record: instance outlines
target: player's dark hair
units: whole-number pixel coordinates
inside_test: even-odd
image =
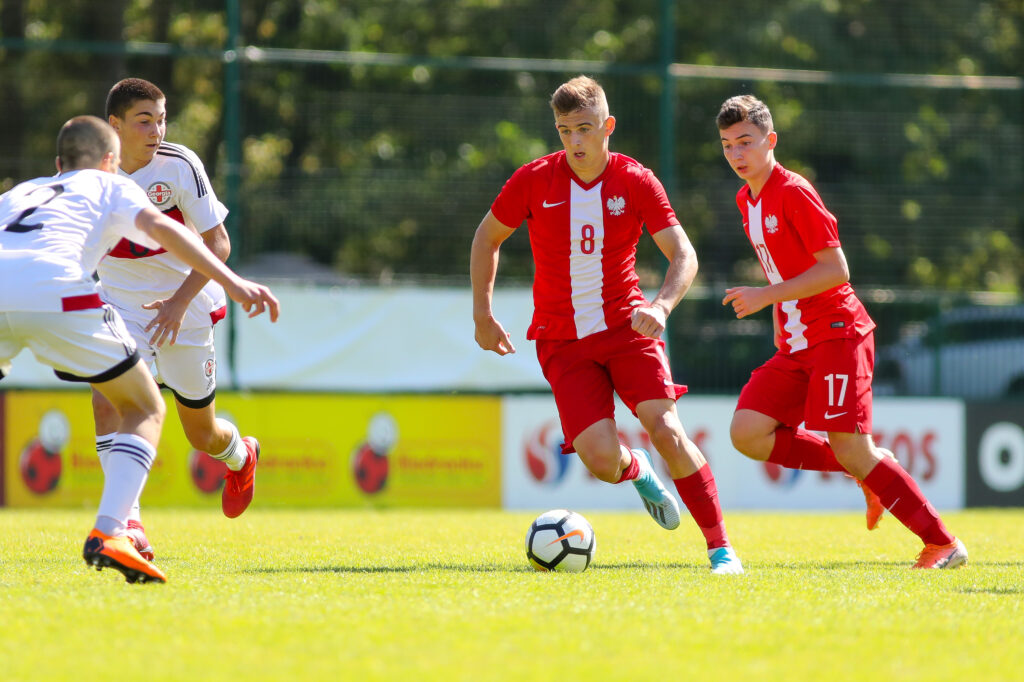
[[[98,167],[104,156],[108,153],[114,151],[119,143],[117,134],[109,124],[95,116],[85,115],[72,118],[63,125],[57,137],[57,153],[62,171],[66,171]]]
[[[605,93],[601,85],[590,77],[581,75],[564,83],[556,89],[550,100],[550,105],[556,115],[564,115],[584,109],[595,109],[603,120],[609,116],[609,109]]]
[[[719,130],[724,130],[739,122],[749,121],[758,127],[762,133],[767,133],[773,130],[773,122],[771,114],[767,106],[762,101],[751,95],[741,95],[729,98],[722,105],[716,119],[716,123]]]
[[[122,120],[126,113],[137,101],[144,100],[160,101],[166,99],[165,95],[157,86],[146,80],[137,78],[126,78],[115,84],[108,93],[106,100],[105,112],[108,119],[112,115]]]

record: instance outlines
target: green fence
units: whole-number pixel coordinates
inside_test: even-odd
[[[811,178],[838,219],[854,282],[879,322],[879,346],[895,345],[925,320],[981,291],[1016,301],[1024,271],[1024,216],[1019,198],[1024,182],[1024,82],[1018,73],[1023,10],[1003,3],[947,2],[940,14],[917,0],[869,8],[854,2],[747,3],[747,22],[737,28],[725,8],[665,0],[549,7],[541,2],[451,3],[395,2],[163,3],[117,0],[100,23],[79,25],[90,3],[4,2],[0,5],[0,68],[6,103],[0,112],[0,184],[50,171],[56,127],[75,113],[99,113],[111,82],[129,74],[151,79],[169,94],[170,139],[191,146],[205,161],[218,191],[230,206],[234,264],[250,275],[330,282],[468,284],[469,245],[473,231],[506,178],[517,166],[558,146],[546,100],[559,83],[578,72],[594,75],[604,84],[619,125],[611,145],[656,170],[699,253],[701,292],[673,315],[673,364],[699,390],[733,391],[770,348],[767,316],[736,322],[717,302],[724,287],[761,279],[733,202],[738,183],[722,158],[713,118],[722,99],[752,91],[771,105],[780,139],[777,159]],[[527,238],[519,234],[503,246],[499,284],[527,284],[532,270]],[[646,287],[657,286],[664,265],[650,239],[642,241],[638,264]]]

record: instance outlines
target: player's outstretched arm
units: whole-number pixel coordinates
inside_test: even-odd
[[[475,325],[475,339],[481,348],[503,355],[516,352],[507,332],[494,317],[492,308],[493,292],[499,257],[500,244],[514,233],[514,229],[504,225],[489,211],[476,230],[471,249],[471,261],[470,265],[473,294],[473,314]]]
[[[267,287],[240,277],[214,256],[199,237],[189,229],[152,208],[146,208],[138,213],[135,221],[137,227],[156,241],[164,248],[193,268],[224,286],[225,292],[253,317],[267,311],[272,321],[277,321],[280,304]]]

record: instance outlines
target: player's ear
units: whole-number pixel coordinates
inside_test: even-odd
[[[616,120],[614,116],[609,115],[605,121],[604,125],[605,127],[605,135],[606,137],[611,135],[615,128]]]
[[[116,115],[111,114],[108,118],[108,123],[114,130],[119,132],[120,128],[120,120]]]
[[[101,159],[97,169],[105,172],[116,173],[116,166],[114,166],[114,159],[115,157],[113,152],[107,152]]]
[[[62,167],[61,160],[59,156],[58,156],[56,157],[55,158],[55,166],[59,175],[62,171]]]
[[[774,131],[769,132],[767,137],[768,143],[768,148],[773,150],[776,146],[777,142],[777,133]]]

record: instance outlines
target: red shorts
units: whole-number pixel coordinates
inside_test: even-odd
[[[564,438],[563,453],[574,452],[573,442],[584,429],[603,419],[614,419],[614,390],[634,414],[638,404],[647,400],[668,398],[674,401],[686,392],[686,387],[673,383],[663,341],[644,336],[636,332],[628,324],[593,334],[578,340],[537,340],[536,351],[544,375],[551,386],[559,413]]]
[[[797,427],[802,421],[809,430],[846,433],[872,433],[872,381],[874,361],[874,345],[873,332],[863,336],[827,340],[793,354],[778,353],[753,372],[740,394],[737,409],[750,409],[771,417],[788,426]]]

